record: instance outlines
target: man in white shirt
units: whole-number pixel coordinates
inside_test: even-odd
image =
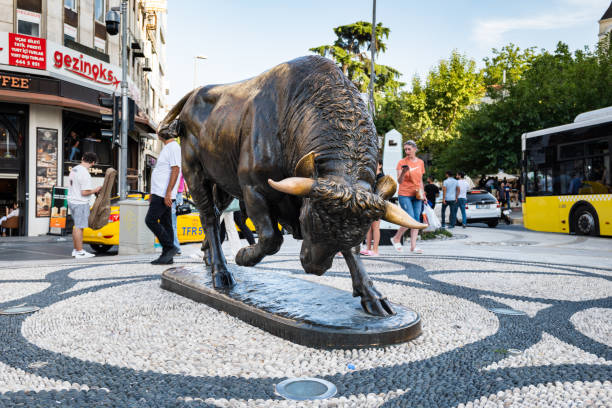
[[[97,155],[93,152],[87,152],[82,155],[81,163],[72,169],[69,176],[68,197],[68,204],[74,223],[72,234],[74,248],[71,255],[76,258],[87,258],[95,256],[94,254],[87,252],[82,248],[83,238],[83,229],[88,227],[88,220],[90,209],[90,201],[91,195],[100,192],[101,186],[94,188],[92,186],[92,180],[88,170],[97,162]]]
[[[172,218],[171,213],[172,205],[176,198],[178,187],[177,182],[181,167],[181,150],[179,145],[174,138],[169,133],[161,132],[157,135],[164,145],[151,176],[151,184],[150,204],[149,209],[145,218],[145,223],[158,239],[163,249],[161,256],[150,263],[155,264],[172,264],[174,255],[178,254],[178,249],[174,245],[174,231],[172,225]]]
[[[469,184],[464,178],[464,172],[457,172],[457,186],[458,190],[457,201],[458,207],[461,211],[462,219],[462,227],[466,229],[466,222],[467,224],[466,216],[466,212],[467,192],[469,188]]]

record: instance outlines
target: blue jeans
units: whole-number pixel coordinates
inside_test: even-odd
[[[172,225],[174,232],[174,245],[179,251],[180,253],[180,243],[178,239],[177,220],[176,209],[177,205],[181,205],[183,202],[182,193],[177,193],[176,198],[172,205]]]
[[[466,216],[466,198],[458,198],[457,201],[457,205],[460,210],[461,210],[462,220],[462,224],[464,227],[467,223]],[[455,220],[456,218],[456,212],[455,214]]]
[[[76,157],[76,154],[80,152],[80,149],[76,148],[77,147],[72,147],[71,152],[69,156],[69,161],[73,161]]]
[[[422,200],[418,200],[415,196],[402,196],[398,196],[400,207],[414,219],[418,222],[420,222],[421,213],[423,204]]]
[[[446,201],[446,203],[443,202],[441,210],[441,221],[442,227],[446,227],[445,219],[446,208],[450,208],[450,218],[449,222],[450,228],[453,228],[456,224],[456,219],[457,203],[454,199],[453,201]]]

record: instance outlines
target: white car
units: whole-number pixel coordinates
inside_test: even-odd
[[[498,225],[501,215],[501,211],[500,204],[494,196],[485,190],[481,190],[472,190],[467,192],[466,213],[467,223],[485,223],[492,228]],[[461,214],[461,209],[457,208],[457,212],[458,224],[460,224]]]

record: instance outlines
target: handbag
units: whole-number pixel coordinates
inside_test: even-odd
[[[422,189],[418,188],[416,191],[416,199],[422,201],[424,198],[424,193]]]

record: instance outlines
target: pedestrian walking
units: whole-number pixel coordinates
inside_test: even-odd
[[[462,218],[462,227],[466,228],[467,221],[466,214],[467,192],[469,188],[469,183],[465,179],[465,174],[462,172],[457,172],[457,183],[458,187],[457,196],[457,208],[460,209]],[[456,220],[456,214],[455,217]]]
[[[92,183],[92,179],[89,173],[89,169],[97,162],[97,155],[93,152],[85,152],[81,158],[81,163],[73,168],[69,175],[68,200],[68,204],[74,223],[72,234],[73,242],[73,247],[72,256],[78,259],[85,258],[94,257],[94,254],[83,250],[83,230],[88,227],[88,221],[90,210],[90,196],[99,192],[102,186],[93,188]]]
[[[360,251],[361,255],[372,256],[379,256],[380,229],[380,220],[375,220],[377,221],[373,221],[370,227],[366,236],[366,244],[365,248]],[[378,163],[376,177],[376,184],[383,176],[384,178],[384,173],[382,169],[382,160],[379,160]]]
[[[512,189],[509,182],[504,179],[503,190],[504,195],[506,204],[507,204],[507,209],[511,210],[511,206],[510,195]]]
[[[415,156],[418,149],[414,141],[410,140],[404,143],[404,147],[405,157],[399,161],[396,168],[399,187],[398,197],[401,208],[411,216],[415,220],[420,221],[423,203],[426,198],[423,187],[423,176],[425,173],[425,166],[423,160]],[[394,247],[397,251],[402,251],[401,239],[407,228],[401,226],[391,240]],[[421,249],[416,247],[416,239],[418,235],[418,229],[410,229],[410,251],[419,254],[424,253]]]
[[[428,176],[427,179],[427,183],[424,188],[425,194],[429,205],[433,210],[435,207],[436,203],[436,199],[438,195],[440,190],[438,186],[434,183],[432,176]]]
[[[454,228],[456,221],[456,210],[458,190],[458,185],[457,181],[453,176],[453,172],[449,170],[446,173],[446,178],[443,184],[443,197],[441,213],[441,218],[442,228],[445,228],[446,225],[445,221],[446,209],[449,208],[450,210],[449,221],[449,228]]]
[[[178,189],[178,180],[181,168],[181,150],[179,145],[171,134],[159,132],[158,137],[164,144],[151,176],[151,189],[149,209],[145,218],[145,223],[158,239],[162,247],[162,255],[150,263],[155,264],[172,264],[174,255],[180,250],[174,245],[175,232],[172,226],[172,208]]]

